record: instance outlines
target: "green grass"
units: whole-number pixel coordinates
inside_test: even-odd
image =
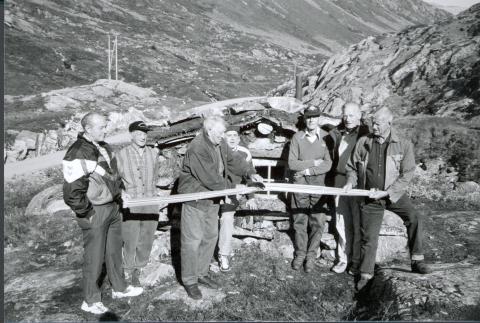
[[[226,273],[218,273],[214,277],[223,284],[222,290],[227,293],[225,299],[208,309],[191,310],[180,302],[158,300],[152,303],[145,302],[140,299],[138,303],[145,303],[137,307],[132,305],[129,315],[123,319],[138,321],[142,320],[217,321],[326,321],[341,320],[349,310],[352,303],[352,286],[348,283],[353,279],[346,274],[338,275],[331,273],[327,267],[316,267],[312,273],[308,274],[290,269],[290,262],[282,258],[276,258],[264,253],[258,247],[252,246],[240,250],[234,259],[232,272]],[[150,311],[146,310],[149,304],[153,305],[154,309]],[[159,294],[153,289],[154,295]]]
[[[14,247],[25,244],[29,239],[42,238],[42,240],[48,240],[47,234],[41,234],[40,228],[43,222],[41,217],[29,216],[25,215],[26,208],[33,197],[43,190],[57,184],[62,183],[63,178],[60,168],[52,168],[46,170],[44,176],[40,176],[38,181],[31,177],[25,178],[10,182],[4,183],[4,241],[5,245]]]

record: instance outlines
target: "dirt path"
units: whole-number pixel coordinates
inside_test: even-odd
[[[60,165],[67,150],[63,150],[51,154],[28,159],[21,161],[10,163],[4,165],[4,180],[10,180],[17,176],[35,172],[39,170],[55,166]],[[200,106],[194,108],[196,112],[207,110],[220,108],[227,105],[235,104],[247,101],[260,99],[264,97],[242,97],[244,98],[239,98],[220,101]],[[124,132],[107,138],[106,141],[111,144],[120,144],[130,141],[128,132]]]

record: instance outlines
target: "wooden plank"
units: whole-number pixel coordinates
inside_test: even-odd
[[[124,206],[127,207],[150,205],[180,203],[190,201],[240,194],[248,194],[263,191],[286,192],[300,193],[318,195],[329,195],[352,196],[368,196],[371,192],[367,190],[352,189],[348,191],[338,188],[322,186],[281,183],[264,183],[265,189],[263,190],[251,187],[241,187],[217,191],[201,192],[185,194],[172,195],[168,196],[137,199],[133,199],[124,201]]]

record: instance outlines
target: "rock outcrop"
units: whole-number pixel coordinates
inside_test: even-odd
[[[343,102],[352,101],[361,104],[364,111],[369,112],[372,108],[380,106],[389,106],[398,116],[422,114],[457,118],[462,120],[475,118],[480,115],[480,82],[478,76],[480,69],[480,5],[475,5],[456,17],[433,25],[407,28],[400,33],[370,37],[352,46],[346,51],[332,57],[313,70],[304,74],[303,102],[319,106],[324,111],[333,115],[340,115]],[[295,89],[293,83],[286,83],[269,94],[293,96]]]

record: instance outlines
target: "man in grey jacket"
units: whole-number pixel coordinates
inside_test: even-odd
[[[408,244],[411,256],[411,266],[412,272],[426,274],[431,271],[424,261],[423,234],[423,221],[422,214],[417,212],[406,193],[406,189],[413,177],[416,166],[411,142],[403,138],[392,128],[393,114],[389,109],[384,107],[378,110],[374,115],[372,125],[373,134],[360,138],[355,148],[352,158],[347,164],[347,182],[344,187],[347,191],[354,187],[371,190],[370,196],[361,203],[361,230],[362,234],[360,272],[360,279],[357,283],[357,290],[361,290],[373,276],[379,234],[385,209],[392,211],[401,217],[407,227],[408,239]]]

